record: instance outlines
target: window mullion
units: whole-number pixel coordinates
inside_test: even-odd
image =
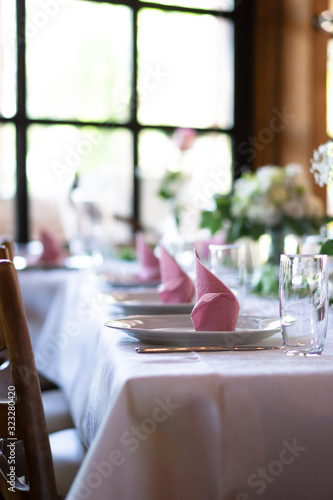
[[[234,43],[234,97],[234,116],[233,151],[233,172],[234,178],[238,178],[244,170],[252,169],[253,157],[253,149],[250,144],[252,127],[251,117],[252,115],[253,98],[251,85],[253,68],[252,48],[253,30],[253,16],[254,8],[251,2],[242,2],[235,6]],[[244,57],[244,46],[248,50],[247,57]]]
[[[17,22],[17,114],[16,137],[16,154],[17,166],[16,177],[17,181],[16,200],[16,240],[20,243],[26,243],[29,239],[29,211],[26,167],[27,145],[27,127],[26,104],[26,58],[25,27],[26,22],[25,1],[17,0],[16,4]]]
[[[138,9],[133,7],[132,14],[132,20],[133,24],[132,29],[132,51],[133,55],[132,60],[132,101],[131,99],[132,114],[131,118],[133,130],[133,197],[132,210],[134,222],[133,228],[135,230],[140,220],[140,193],[139,178],[137,174],[139,159],[138,146],[139,134],[138,119],[137,115],[138,111],[138,98],[139,100],[138,91]]]

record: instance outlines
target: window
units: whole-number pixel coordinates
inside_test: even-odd
[[[237,147],[250,133],[251,5],[238,0],[164,0],[147,2],[136,0],[30,0],[11,2],[0,0],[1,43],[0,54],[0,232],[12,233],[20,243],[37,238],[41,228],[47,226],[61,239],[68,241],[78,232],[78,216],[84,207],[94,222],[95,236],[123,242],[130,237],[133,226],[160,230],[170,211],[169,205],[156,194],[166,171],[184,173],[182,197],[186,227],[197,226],[199,211],[206,206],[215,192],[230,193],[233,175],[237,175],[243,161]],[[80,219],[81,231],[90,231],[90,222]],[[189,148],[183,147],[185,139],[191,139]]]

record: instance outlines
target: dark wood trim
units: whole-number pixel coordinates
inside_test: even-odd
[[[25,1],[17,0],[16,3],[17,27],[17,94],[16,137],[16,157],[17,161],[16,178],[17,187],[16,198],[16,210],[15,214],[16,222],[16,241],[23,243],[28,242],[29,236],[29,216],[28,193],[26,165],[27,147],[27,131],[26,108],[26,76],[25,53],[26,46],[25,41],[25,23],[26,19],[25,12]]]
[[[274,110],[278,108],[280,83],[281,39],[282,13],[282,4],[281,0],[256,0],[255,25],[255,49],[254,66],[255,70],[254,79],[254,135],[252,141],[252,152],[255,169],[263,165],[279,163],[279,151],[280,147],[278,134],[272,130],[271,124],[273,123],[273,128],[279,128],[280,123],[275,126],[275,117]]]
[[[234,168],[233,167],[234,178],[238,178],[244,170],[252,170],[253,160],[248,153],[249,145],[249,141],[252,134],[253,126],[253,62],[254,48],[253,43],[254,31],[253,27],[254,15],[254,3],[251,1],[243,2],[236,3],[235,12],[235,39],[234,48],[235,52],[234,65],[234,91],[235,95],[234,104],[234,142],[233,146]]]

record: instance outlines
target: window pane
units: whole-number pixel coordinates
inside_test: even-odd
[[[123,122],[129,119],[129,112],[131,73],[131,10],[127,7],[80,1],[69,0],[65,4],[54,2],[54,11],[49,13],[39,0],[27,0],[27,44],[28,114],[35,118],[42,117],[98,121],[113,120]]]
[[[231,191],[232,179],[231,168],[232,164],[231,141],[227,135],[214,133],[196,134],[192,131],[179,129],[171,136],[161,131],[143,131],[139,138],[139,158],[140,164],[139,173],[141,180],[141,210],[143,223],[146,227],[154,229],[159,232],[167,231],[170,226],[172,214],[171,204],[157,195],[162,179],[167,171],[174,172],[180,171],[183,175],[183,181],[174,187],[179,202],[184,208],[181,229],[183,233],[191,233],[198,229],[201,210],[211,207],[213,195],[217,193],[227,194]],[[185,140],[187,135],[187,141],[182,141],[182,136]]]
[[[13,237],[15,236],[14,225],[14,211],[15,207],[14,202],[14,198],[16,189],[15,185],[16,177],[16,165],[15,142],[15,130],[13,125],[9,124],[1,124],[0,127],[0,234],[8,234]]]
[[[16,112],[16,77],[17,73],[16,62],[16,39],[16,10],[14,1],[10,2],[7,0],[0,0],[0,114],[5,117],[12,117]]]
[[[180,126],[205,127],[216,126],[227,128],[233,126],[233,23],[224,19],[217,19],[212,16],[177,13],[166,13],[159,11],[144,9],[139,15],[139,94],[140,98],[139,119],[143,124],[162,124]]]
[[[78,214],[86,201],[87,212],[91,209],[92,220],[96,223],[93,228],[94,237],[110,241],[116,237],[121,241],[129,236],[129,228],[122,223],[114,221],[113,215],[118,214],[125,216],[130,216],[132,193],[132,137],[130,132],[123,129],[107,130],[88,127],[78,128],[67,126],[31,126],[29,130],[29,144],[27,164],[28,181],[32,207],[32,238],[38,239],[40,228],[49,228],[61,240],[69,241],[78,236]],[[70,192],[75,172],[79,177],[79,188],[76,192],[74,202]],[[97,207],[104,218],[93,218],[97,213]]]
[[[230,11],[234,10],[235,0],[176,0],[153,0],[153,3],[165,5],[181,6],[186,7],[193,8],[208,9],[212,9],[220,11]],[[236,6],[241,0],[236,0]]]

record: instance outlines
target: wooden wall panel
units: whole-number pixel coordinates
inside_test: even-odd
[[[312,40],[312,59],[313,63],[312,76],[312,86],[313,90],[312,99],[312,114],[313,118],[312,123],[312,150],[317,148],[321,144],[328,141],[326,122],[326,108],[327,104],[326,93],[327,45],[328,38],[324,35],[313,29]],[[329,4],[328,0],[314,0],[313,13],[317,15],[328,8]],[[326,189],[320,187],[314,183],[314,192],[324,198],[326,195]]]
[[[271,128],[271,121],[274,116],[272,111],[278,107],[280,60],[280,46],[281,48],[280,34],[282,18],[281,0],[256,0],[256,7],[254,53],[255,67],[254,100],[254,122],[255,152],[254,165],[256,167],[268,164],[279,164],[279,138],[275,132],[273,136],[268,132]]]
[[[328,8],[328,0],[256,0],[255,59],[255,111],[254,134],[260,147],[254,160],[255,168],[267,164],[283,165],[293,162],[302,164],[306,168],[307,175],[317,193],[324,199],[327,192],[315,185],[309,170],[313,149],[327,140],[326,129],[326,75],[327,37],[314,29],[312,22],[313,17]],[[261,139],[266,135],[267,144],[263,145]],[[274,116],[280,116],[280,122],[274,120]]]

